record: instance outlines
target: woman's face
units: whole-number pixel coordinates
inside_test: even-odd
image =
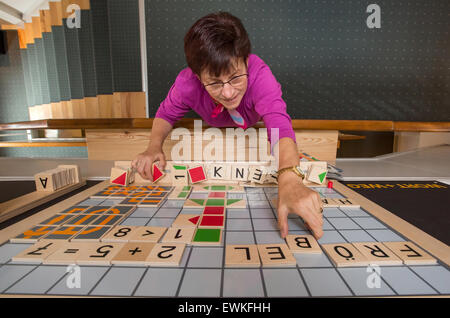
[[[239,105],[246,91],[248,82],[247,69],[247,63],[245,63],[243,59],[239,59],[237,63],[233,63],[234,65],[230,73],[228,74],[223,74],[218,78],[211,76],[205,69],[201,74],[200,80],[203,84],[211,97],[228,109],[236,109]],[[231,80],[232,81],[222,86],[221,83],[225,83]]]

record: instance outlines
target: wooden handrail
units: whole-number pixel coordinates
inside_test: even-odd
[[[339,120],[293,119],[292,123],[293,129],[306,130],[330,130],[353,131],[378,131],[443,132],[450,132],[450,122],[407,122],[359,120]],[[153,118],[114,118],[108,119],[100,118],[98,119],[51,119],[0,124],[0,130],[18,130],[41,129],[151,129],[153,122]],[[183,118],[173,126],[178,127],[194,128],[194,120],[197,118]],[[265,127],[262,121],[252,127],[259,128]],[[203,123],[201,127],[208,128],[209,126]]]

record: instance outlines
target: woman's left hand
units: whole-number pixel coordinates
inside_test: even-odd
[[[292,172],[286,172],[279,176],[278,183],[279,188],[278,193],[278,207],[277,211],[278,215],[278,224],[282,238],[286,237],[288,233],[288,224],[287,220],[290,213],[294,213],[301,217],[305,223],[313,232],[316,239],[319,239],[323,234],[323,216],[321,212],[322,206],[322,202],[318,193],[305,186],[299,176]]]

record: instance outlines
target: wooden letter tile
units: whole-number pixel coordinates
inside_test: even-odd
[[[333,262],[337,267],[365,266],[369,265],[369,261],[350,243],[340,243],[338,244],[326,244],[322,245],[322,247],[326,253]]]
[[[248,181],[253,182],[260,184],[263,184],[265,180],[266,176],[266,174],[263,166],[252,166],[250,169],[248,177]]]
[[[231,180],[236,181],[247,181],[248,175],[248,167],[243,165],[233,165],[231,169],[232,171],[232,173]]]
[[[111,229],[101,240],[103,242],[128,242],[129,238],[134,234],[139,227],[137,226],[116,226]]]
[[[63,241],[43,240],[39,242],[28,248],[12,258],[12,261],[15,262],[38,263],[39,264],[43,262],[43,260],[59,249],[63,245]]]
[[[374,264],[382,266],[383,265],[400,265],[403,263],[401,259],[396,256],[391,250],[379,242],[360,242],[356,243],[352,243],[361,253],[368,260],[370,264]]]
[[[393,252],[407,265],[421,265],[436,264],[437,260],[416,245],[411,242],[383,242],[383,244],[389,248]]]
[[[57,251],[53,253],[45,259],[43,260],[43,264],[64,265],[76,264],[76,260],[82,251],[86,250],[93,244],[89,243],[81,243],[79,242],[75,243],[71,242],[67,242],[62,245]]]
[[[140,226],[142,227],[138,227],[130,237],[128,242],[150,242],[157,243],[164,234],[166,232],[167,228],[163,227],[154,227]]]
[[[122,248],[115,256],[111,261],[111,264],[124,265],[135,266],[139,266],[145,265],[145,261],[154,247],[156,243],[126,243]]]
[[[286,244],[264,244],[260,245],[257,245],[261,261],[263,267],[278,267],[280,266],[285,267],[289,267],[296,266],[297,263],[291,252]]]
[[[167,231],[163,238],[162,238],[161,242],[166,243],[179,243],[190,244],[192,240],[194,233],[196,229],[194,228],[178,228],[172,227],[167,230]]]
[[[79,265],[110,265],[112,260],[115,256],[121,250],[125,243],[92,243],[87,249],[82,251],[77,258],[75,262]]]
[[[185,249],[186,244],[176,243],[157,243],[151,251],[146,260],[146,264],[152,266],[159,266],[163,267],[168,266],[179,266]]]
[[[307,254],[322,254],[322,251],[316,239],[311,235],[289,235],[286,237],[286,241],[292,253]]]
[[[173,227],[180,228],[196,228],[200,218],[200,215],[188,214],[179,214],[178,216],[172,224]]]
[[[261,265],[257,245],[226,245],[225,258],[225,267],[260,267]]]

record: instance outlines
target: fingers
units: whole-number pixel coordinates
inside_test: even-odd
[[[145,162],[144,172],[147,179],[153,182],[152,168],[153,164],[153,159]]]
[[[280,230],[280,234],[283,239],[288,235],[288,226],[287,217],[288,213],[286,209],[282,207],[280,207],[277,209],[278,213],[278,226]]]
[[[159,166],[161,170],[164,170],[165,169],[166,163],[165,157],[163,153],[162,153],[155,155],[155,161],[159,161]]]

